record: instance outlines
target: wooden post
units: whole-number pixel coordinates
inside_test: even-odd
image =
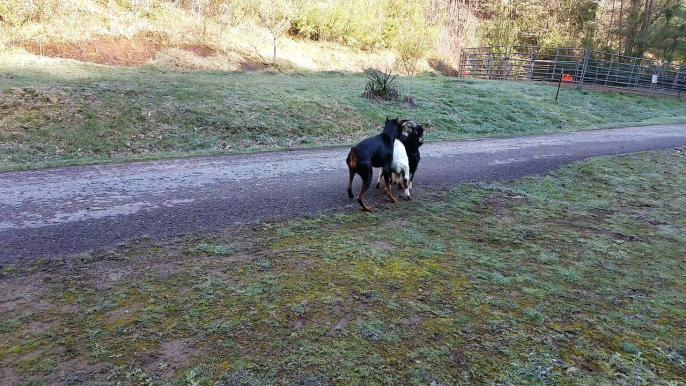
[[[563,70],[560,75],[559,84],[558,82],[558,87],[555,99],[556,102],[558,100],[559,92],[561,87],[562,79],[564,74]]]

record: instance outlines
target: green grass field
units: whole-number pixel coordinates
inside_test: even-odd
[[[214,385],[684,385],[686,370],[686,197],[686,153],[679,149],[593,159],[560,169],[548,176],[488,185],[461,185],[455,189],[380,207],[376,213],[330,213],[311,218],[265,224],[257,223],[215,234],[154,242],[143,238],[103,251],[62,259],[2,266],[0,289],[0,378],[12,384],[71,383]],[[479,90],[485,83],[464,85],[424,79],[415,82]],[[515,85],[542,92],[548,89],[535,85]]]
[[[360,97],[365,82],[362,74],[324,73],[279,73],[263,72],[241,73],[177,72],[148,67],[126,68],[103,66],[72,61],[5,54],[0,60],[0,171],[59,165],[194,155],[350,144],[365,136],[376,133],[387,115],[415,119],[428,128],[427,140],[438,140],[589,129],[593,128],[680,122],[686,121],[686,105],[683,101],[563,88],[559,102],[554,101],[555,87],[546,84],[467,80],[428,75],[399,79],[398,87],[402,95],[410,94],[417,105],[415,109],[404,105],[374,103]]]

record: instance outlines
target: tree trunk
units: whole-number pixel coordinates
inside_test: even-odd
[[[620,0],[620,6],[619,27],[619,33],[618,37],[619,42],[618,53],[620,53],[621,55],[622,49],[622,42],[623,36],[622,32],[623,22],[623,6],[624,0]]]
[[[606,46],[610,47],[611,39],[611,35],[613,22],[615,11],[616,0],[613,0],[610,22],[609,23],[608,31],[606,39]]]
[[[273,64],[274,66],[276,61],[277,45],[277,37],[274,33],[273,38]]]
[[[645,42],[646,36],[646,32],[650,24],[653,8],[653,0],[645,0],[645,4],[644,9],[643,16],[638,36],[637,49],[636,56],[642,56],[645,51],[646,46]]]
[[[625,56],[635,56],[634,53],[635,53],[634,49],[637,43],[637,39],[639,36],[639,32],[641,21],[639,18],[640,16],[640,6],[641,0],[631,0],[630,9],[628,10],[627,23],[627,30],[625,38],[625,42],[624,53]]]

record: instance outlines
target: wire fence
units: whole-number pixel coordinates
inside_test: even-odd
[[[459,76],[485,79],[524,80],[562,82],[581,86],[590,85],[671,96],[679,98],[686,97],[686,66],[670,63],[660,63],[654,60],[576,48],[525,46],[491,46],[487,47],[466,48],[462,50],[459,63]]]

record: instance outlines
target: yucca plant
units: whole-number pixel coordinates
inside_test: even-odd
[[[363,96],[368,99],[380,98],[384,100],[389,100],[398,101],[398,93],[395,88],[391,87],[398,77],[388,72],[382,72],[372,68],[365,70],[366,82],[365,90]]]

